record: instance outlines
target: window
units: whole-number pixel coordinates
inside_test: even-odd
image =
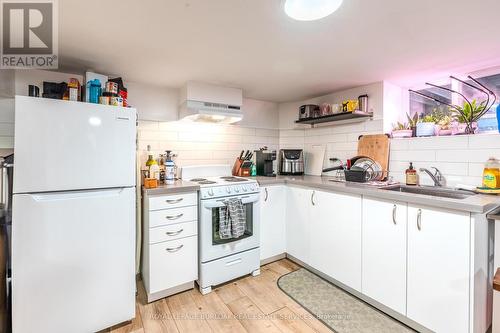
[[[410,115],[417,113],[422,117],[432,115],[438,119],[444,116],[449,116],[455,121],[459,120],[458,114],[452,111],[448,104],[463,106],[465,101],[460,95],[439,88],[431,87],[427,87],[424,89],[415,90],[418,92],[434,98],[442,102],[440,103],[428,98],[421,96],[416,93],[410,93]],[[472,76],[495,93],[497,97],[497,101],[491,108],[477,123],[479,133],[494,132],[498,133],[498,125],[496,109],[499,103],[500,95],[500,74],[492,75],[480,77]],[[438,86],[461,92],[469,101],[475,100],[479,103],[487,98],[485,94],[456,80],[449,79],[447,83]],[[465,80],[465,82],[477,85],[471,80]]]

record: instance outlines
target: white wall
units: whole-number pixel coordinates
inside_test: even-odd
[[[401,121],[406,121],[406,113],[408,113],[409,107],[409,103],[407,89],[403,89],[403,88],[388,82],[384,81],[383,86],[383,133],[391,133],[394,124]]]
[[[357,154],[357,142],[360,135],[384,133],[384,124],[383,120],[384,112],[384,82],[378,82],[373,84],[337,92],[303,101],[279,104],[280,149],[295,148],[303,149],[307,152],[311,150],[313,145],[315,146],[320,145],[325,147],[326,153],[324,167],[332,166],[328,159],[334,157],[344,160]],[[338,125],[328,123],[319,125],[317,128],[312,128],[308,125],[298,125],[294,123],[298,118],[298,111],[300,106],[304,104],[339,103],[347,99],[356,99],[363,94],[368,94],[369,98],[368,103],[368,110],[374,113],[373,120],[369,120],[357,123]]]
[[[329,158],[335,157],[343,160],[357,155],[357,145],[358,137],[363,134],[371,134],[390,133],[393,124],[397,121],[405,121],[409,103],[407,89],[392,84],[388,82],[384,82],[349,90],[345,92],[340,92],[304,101],[291,103],[284,103],[279,105],[280,124],[280,133],[279,144],[280,148],[300,148],[306,151],[310,150],[312,145],[323,145],[326,149],[324,167],[332,166]],[[480,186],[482,182],[482,173],[484,164],[489,157],[494,156],[500,159],[500,134],[486,134],[482,135],[397,139],[391,140],[389,173],[392,177],[401,182],[405,181],[405,171],[412,161],[416,168],[435,166],[442,171],[449,186],[461,184]],[[372,97],[370,107],[375,112],[374,120],[357,123],[341,125],[326,125],[316,128],[300,128],[293,123],[298,117],[298,109],[300,105],[308,103],[337,102],[344,94],[350,98],[357,94],[361,94],[364,89]],[[424,173],[419,173],[423,185],[433,185],[432,180]]]
[[[180,102],[181,89],[163,88],[133,83],[127,83],[129,95],[129,103],[138,109],[138,120],[151,121],[159,121],[161,122],[178,120],[178,106]],[[243,98],[242,110],[244,115],[243,120],[234,126],[276,129],[279,125],[278,107],[277,103],[252,99]]]
[[[165,121],[174,121],[178,119],[179,90],[170,88],[159,87],[129,82],[124,82],[128,90],[128,103],[136,108],[138,112],[138,119],[142,120]]]
[[[374,113],[374,119],[383,119],[383,98],[384,82],[378,82],[372,84],[332,93],[327,95],[322,96],[296,102],[282,103],[279,104],[279,129],[282,130],[298,128],[304,128],[304,125],[298,125],[294,123],[298,118],[299,106],[306,104],[320,104],[324,103],[339,104],[344,100],[351,99],[357,100],[358,96],[364,94],[368,94],[369,98],[368,105],[368,110]]]
[[[29,69],[31,70],[15,70],[15,94],[18,95],[28,96],[28,85],[37,85],[40,89],[40,97],[43,91],[43,81],[59,83],[62,82],[68,82],[70,78],[74,78],[78,79],[82,84],[83,80],[83,76],[79,74],[63,73],[52,71]]]
[[[0,70],[0,98],[13,98],[15,94],[15,71],[13,70],[7,70],[3,69],[5,70]]]

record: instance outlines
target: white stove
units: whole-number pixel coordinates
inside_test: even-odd
[[[199,277],[198,282],[201,294],[208,294],[211,290],[212,286],[217,285],[248,274],[258,275],[260,271],[260,191],[257,180],[231,176],[231,167],[227,165],[210,165],[208,166],[194,166],[182,168],[182,179],[196,183],[200,185],[199,208]],[[244,206],[246,217],[246,231],[240,238],[223,239],[219,238],[219,216],[221,208],[225,207],[228,198],[239,198]]]
[[[223,197],[249,193],[258,193],[260,189],[256,180],[230,176],[216,176],[218,177],[197,178],[189,179],[190,182],[197,183],[200,187],[200,197],[202,200],[206,199]]]

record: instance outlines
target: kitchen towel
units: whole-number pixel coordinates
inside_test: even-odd
[[[241,200],[242,199],[233,198],[229,199],[225,202],[225,206],[219,209],[219,235],[221,239],[239,238],[244,234],[246,227],[246,210]]]

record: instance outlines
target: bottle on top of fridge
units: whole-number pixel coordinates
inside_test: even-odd
[[[486,163],[484,168],[483,175],[483,187],[492,188],[500,188],[500,162],[497,158],[491,157]]]
[[[172,156],[171,151],[167,150],[166,153],[167,153],[165,163],[165,182],[167,185],[171,185],[175,183],[175,164],[173,160],[172,161]]]

